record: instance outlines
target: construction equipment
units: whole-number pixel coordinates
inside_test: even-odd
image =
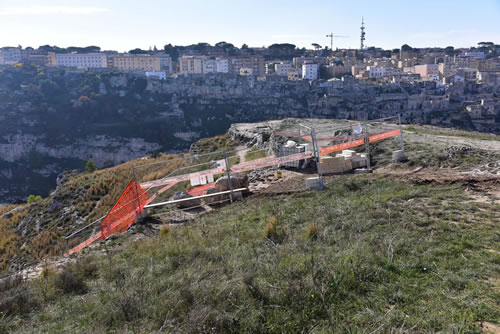
[[[328,34],[327,33],[326,37],[330,38],[330,43],[331,47],[330,50],[333,51],[333,44],[334,38],[346,38],[350,36],[339,35],[335,35],[332,33]]]

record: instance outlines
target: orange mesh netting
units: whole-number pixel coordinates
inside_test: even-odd
[[[187,191],[188,194],[194,196],[199,196],[206,195],[208,190],[212,188],[215,188],[215,184],[213,182],[212,184],[208,184],[197,187]]]
[[[149,196],[148,192],[143,189],[139,184],[132,180],[127,187],[101,224],[101,239],[105,240],[110,236],[116,233],[121,233],[126,231],[131,225],[135,223],[136,219],[146,204]]]

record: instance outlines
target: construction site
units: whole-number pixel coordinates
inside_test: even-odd
[[[403,131],[398,116],[390,118],[366,121],[350,121],[338,126],[321,125],[311,126],[301,123],[282,126],[282,122],[268,122],[266,126],[257,127],[257,136],[269,136],[268,140],[259,144],[253,143],[252,147],[240,146],[230,151],[219,151],[197,154],[197,146],[192,147],[190,156],[183,158],[146,164],[132,167],[133,178],[120,197],[106,215],[67,236],[64,240],[71,241],[72,237],[91,234],[86,240],[65,251],[66,256],[76,253],[100,240],[105,240],[114,234],[125,232],[135,223],[149,217],[168,224],[180,223],[194,218],[204,212],[210,211],[222,205],[231,203],[251,194],[257,194],[277,188],[281,191],[322,190],[325,185],[341,175],[369,173],[373,172],[370,145],[383,140],[393,140],[391,161],[399,163],[407,161],[404,145]]]
[[[0,208],[1,223],[13,222],[17,237],[4,228],[1,242],[7,242],[7,253],[0,253],[0,261],[8,257],[9,273],[0,278],[0,330],[29,332],[31,326],[42,332],[72,332],[77,326],[93,333],[118,329],[123,332],[302,332],[353,332],[345,325],[349,323],[365,332],[380,328],[382,332],[488,332],[498,330],[496,294],[498,290],[498,227],[500,208],[500,140],[492,135],[426,126],[401,125],[398,118],[377,120],[286,119],[256,123],[235,123],[225,135],[196,141],[187,154],[157,154],[91,173],[67,173],[51,196],[36,203]],[[15,314],[22,314],[28,321],[15,323]]]

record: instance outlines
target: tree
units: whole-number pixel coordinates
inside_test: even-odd
[[[85,169],[86,172],[91,173],[97,170],[96,163],[92,160],[88,160],[86,164]]]
[[[454,55],[455,51],[454,52],[454,47],[452,46],[447,46],[444,50],[445,54],[449,56],[450,56]]]
[[[480,47],[493,47],[494,45],[494,43],[492,42],[479,42],[478,45]]]
[[[249,48],[247,44],[243,44],[241,48],[242,49],[248,49]]]
[[[177,61],[179,57],[179,51],[177,47],[176,46],[172,46],[172,44],[167,44],[169,45],[165,45],[164,48],[165,53],[169,54],[169,55],[173,61]]]
[[[148,51],[140,49],[141,48],[137,48],[132,50],[131,50],[127,53],[134,54],[147,54],[148,52]]]
[[[315,49],[316,51],[322,48],[322,46],[317,43],[313,43],[311,44]]]
[[[37,195],[36,196],[31,194],[31,195],[28,196],[27,202],[28,204],[32,204],[37,202],[41,200],[42,200],[41,196]]]
[[[296,45],[288,43],[277,43],[270,45],[268,48],[271,50],[278,50],[287,52],[290,51],[294,50],[296,47]]]
[[[413,48],[407,44],[405,44],[401,47],[401,51],[413,51]]]
[[[40,89],[45,96],[50,98],[56,95],[60,92],[60,88],[57,84],[57,83],[49,79],[43,79],[45,80],[40,80]]]

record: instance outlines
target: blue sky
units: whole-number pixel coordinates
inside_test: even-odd
[[[366,27],[366,45],[387,48],[396,48],[405,43],[415,47],[452,45],[456,47],[472,46],[481,41],[492,41],[500,45],[500,0],[418,0],[387,0],[383,1],[369,0],[317,0],[313,1],[281,0],[189,0],[33,0],[0,0],[0,46],[37,46],[46,44],[57,45],[61,47],[98,45],[105,49],[124,51],[137,47],[146,48],[155,45],[159,48],[165,44],[184,45],[200,42],[216,43],[223,40],[241,46],[244,42],[251,46],[261,46],[286,42],[310,48],[311,42],[329,46],[329,40],[325,35],[332,32],[336,35],[349,36],[335,40],[334,47],[359,47],[360,21],[364,15]]]

